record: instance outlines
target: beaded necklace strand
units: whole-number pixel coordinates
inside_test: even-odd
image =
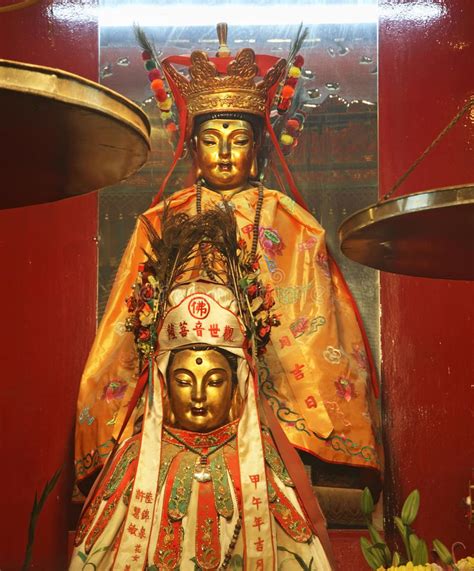
[[[252,227],[253,233],[251,251],[251,260],[254,261],[256,257],[258,243],[260,222],[264,196],[264,190],[262,182],[259,182],[258,189],[258,196],[254,221]],[[202,182],[200,178],[195,185],[196,191],[196,207],[198,215],[202,213]],[[212,270],[209,266],[207,257],[204,251],[204,245],[200,243],[200,250],[206,272],[212,280],[213,274]],[[222,201],[229,202],[224,197]],[[234,195],[232,194],[230,198]]]

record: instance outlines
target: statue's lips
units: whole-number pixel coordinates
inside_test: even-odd
[[[221,162],[219,163],[218,164],[218,168],[220,171],[229,172],[231,171],[232,167],[232,163],[228,162]]]
[[[193,416],[205,416],[207,413],[207,408],[203,407],[191,407],[191,412]]]

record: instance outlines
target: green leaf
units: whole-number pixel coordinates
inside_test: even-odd
[[[394,521],[399,533],[402,537],[402,538],[406,537],[406,528],[400,517],[395,516]]]
[[[304,571],[310,571],[312,563],[311,564],[311,561],[309,567],[304,561],[300,555],[282,546],[277,546],[277,550],[285,552],[289,554],[294,555],[293,556],[303,570]]]
[[[384,544],[384,542],[378,531],[376,529],[372,524],[368,524],[368,528],[371,539],[374,544]]]
[[[110,545],[102,547],[96,549],[89,555],[92,557],[96,554],[102,552],[108,551],[110,549]]]
[[[239,570],[243,569],[244,565],[243,559],[240,554],[236,554],[232,556],[230,563],[230,568],[233,571]]]
[[[367,538],[361,536],[360,543],[362,552],[367,562],[371,569],[376,570],[383,565],[383,552],[378,548],[372,545]]]
[[[22,571],[26,571],[30,565],[31,561],[36,529],[37,521],[47,498],[54,488],[58,480],[62,470],[62,467],[56,471],[51,480],[47,482],[38,501],[37,492],[35,494],[32,510],[30,516],[28,532],[28,537],[24,560],[22,568]]]
[[[439,540],[435,539],[433,542],[433,547],[443,563],[447,565],[453,565],[454,563],[451,553],[447,547]]]
[[[391,554],[389,549],[387,545],[377,530],[373,525],[369,523],[368,528],[371,539],[374,546],[381,549],[384,555],[384,566],[390,566],[391,560]]]
[[[416,552],[413,555],[413,561],[415,565],[426,565],[428,562],[428,551],[426,542],[420,538]]]
[[[394,519],[395,524],[401,537],[403,541],[406,552],[407,558],[409,560],[411,560],[411,553],[409,544],[408,539],[409,533],[409,529],[406,527],[401,518],[396,516]]]
[[[392,563],[391,561],[391,566],[395,567],[400,565],[400,555],[396,550],[393,554]]]
[[[360,541],[361,549],[364,557],[367,563],[372,570],[377,570],[379,566],[375,557],[370,550],[371,545],[369,541],[365,538],[361,536]]]
[[[418,544],[420,540],[416,534],[415,533],[411,533],[409,537],[409,543],[411,551],[416,550],[418,546]]]
[[[384,544],[384,549],[383,547],[384,555],[384,565],[387,567],[389,567],[391,563],[392,557],[390,550],[386,544]]]
[[[415,488],[409,495],[405,501],[403,507],[402,506],[401,518],[404,524],[408,526],[412,524],[415,519],[417,515],[420,503],[420,496],[419,491]]]
[[[423,565],[427,562],[428,558],[428,553],[426,543],[422,539],[418,538],[416,534],[412,533],[409,537],[409,542],[411,554],[411,560],[414,565]]]
[[[361,509],[363,513],[366,517],[370,519],[372,514],[374,510],[374,504],[372,496],[370,491],[368,487],[365,487],[362,494],[361,499]]]
[[[385,564],[385,557],[384,548],[385,546],[379,544],[377,545],[373,545],[369,548],[372,554],[374,555],[379,567],[383,567]]]

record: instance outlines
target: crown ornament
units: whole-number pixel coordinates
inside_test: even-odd
[[[178,72],[171,62],[165,59],[162,63],[165,73],[176,86],[185,101],[190,118],[200,115],[209,113],[236,112],[247,113],[264,117],[269,93],[271,89],[280,79],[286,67],[286,60],[280,59],[268,70],[260,81],[256,81],[259,71],[254,51],[248,47],[238,52],[235,59],[222,58],[222,64],[224,60],[229,60],[224,74],[219,72],[215,63],[209,59],[207,53],[200,51],[193,52],[190,57],[189,78]]]
[[[304,60],[298,53],[308,33],[301,23],[295,39],[291,42],[287,60],[267,54],[256,54],[251,48],[244,48],[233,58],[227,43],[227,24],[221,22],[217,27],[219,47],[215,58],[202,51],[195,51],[188,55],[172,55],[162,59],[141,28],[135,25],[136,37],[143,50],[142,56],[161,114],[164,126],[174,141],[174,154],[173,161],[151,206],[159,202],[180,158],[186,155],[187,144],[191,138],[197,117],[209,115],[225,117],[225,113],[232,114],[252,115],[263,119],[262,125],[281,164],[290,190],[296,201],[307,210],[306,205],[296,186],[282,152],[281,145],[287,155],[297,143],[297,137],[303,125],[304,114],[299,119],[295,113],[291,125],[285,131],[281,120],[294,106],[293,102],[295,90]],[[180,72],[183,67],[187,72]]]

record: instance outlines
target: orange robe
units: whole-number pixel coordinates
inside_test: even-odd
[[[277,191],[265,189],[260,225],[258,250],[263,282],[274,288],[275,312],[280,316],[281,326],[274,329],[260,373],[261,392],[266,396],[290,441],[297,447],[313,454],[326,462],[381,469],[376,435],[379,430],[378,412],[374,402],[363,338],[356,318],[352,299],[338,270],[327,253],[324,231],[316,220],[290,198]],[[132,334],[125,331],[125,320],[128,315],[125,300],[129,295],[147,246],[146,231],[139,221],[121,261],[107,306],[82,377],[78,402],[78,420],[76,432],[76,474],[78,482],[97,472],[109,452],[122,424],[139,372]],[[242,235],[251,243],[258,189],[253,188],[237,194],[230,200]],[[196,215],[195,188],[191,187],[175,193],[169,199],[172,210]],[[220,195],[202,188],[202,210],[221,202]],[[158,228],[163,207],[161,203],[144,214]],[[129,437],[131,428],[123,434]]]

